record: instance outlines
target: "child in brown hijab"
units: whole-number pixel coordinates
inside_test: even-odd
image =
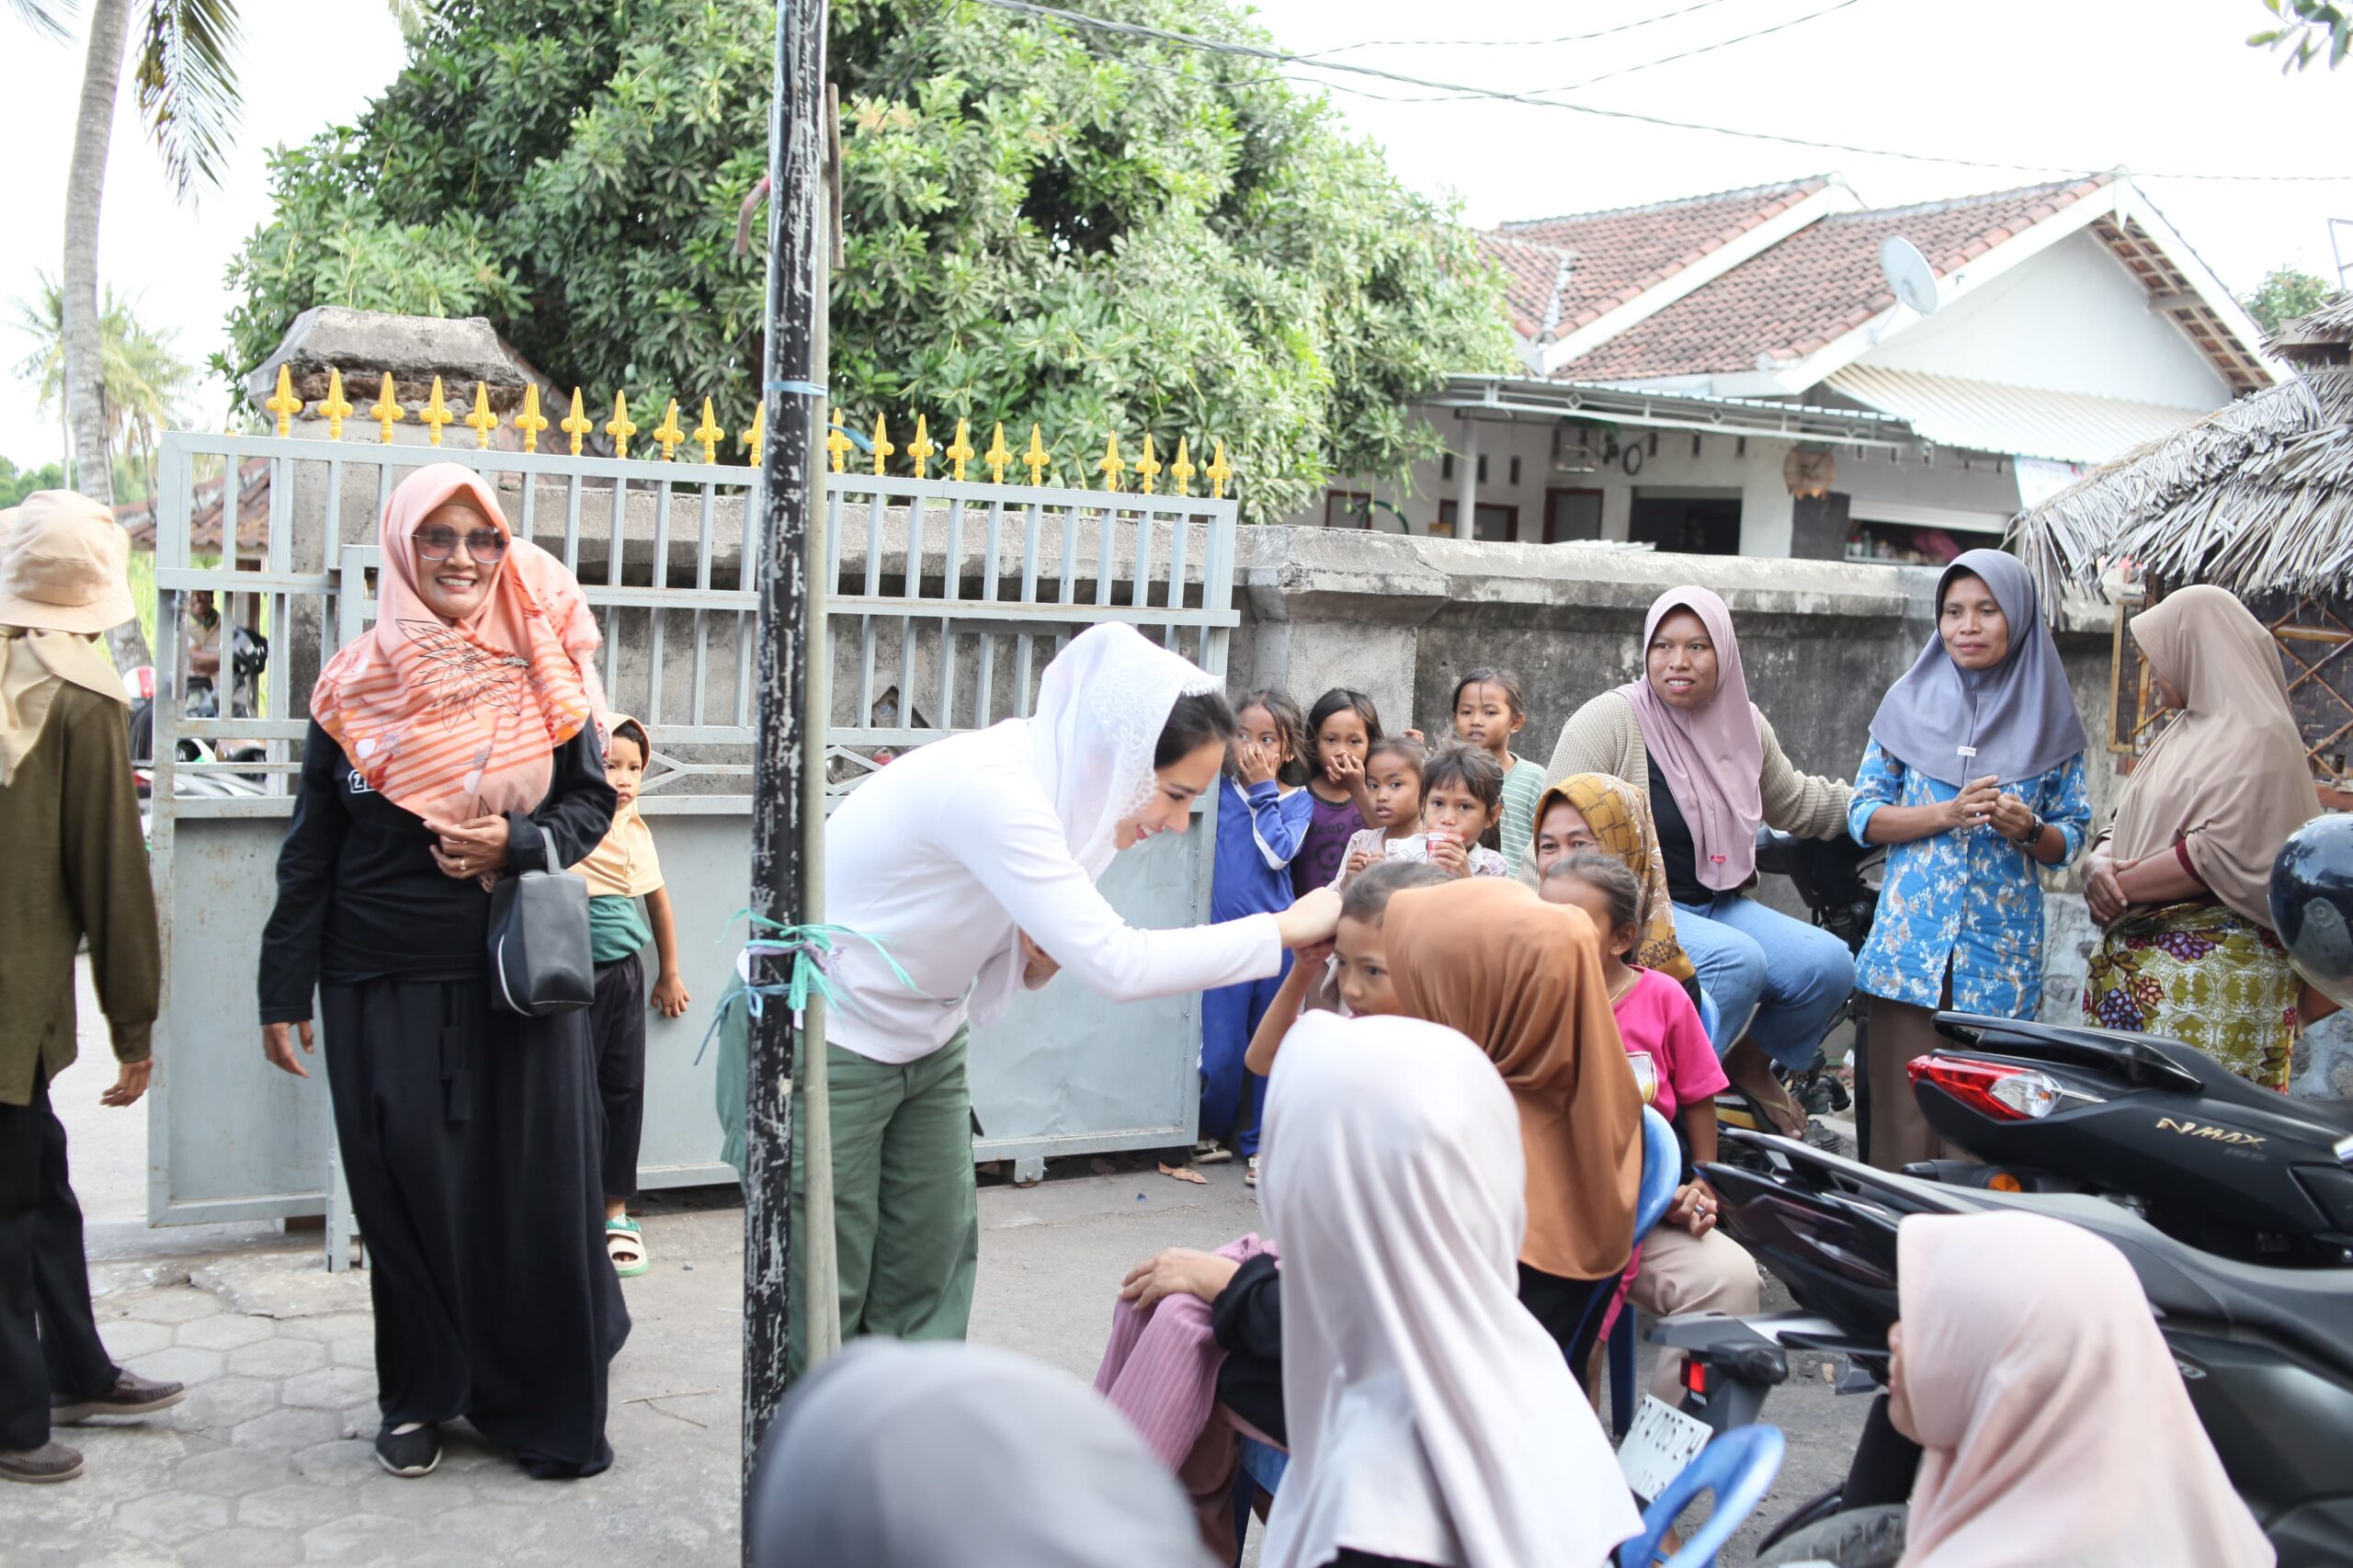
[[[1455,1028],[1482,1047],[1502,1073],[1518,1108],[1528,1174],[1528,1225],[1519,1256],[1521,1299],[1579,1368],[1590,1351],[1604,1309],[1629,1261],[1641,1167],[1640,1096],[1601,979],[1597,935],[1589,918],[1577,909],[1547,904],[1530,888],[1504,879],[1472,879],[1397,893],[1384,921],[1386,955],[1403,1013]]]

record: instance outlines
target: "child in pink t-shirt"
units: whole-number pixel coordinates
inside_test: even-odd
[[[1623,1042],[1634,1065],[1650,1104],[1677,1127],[1693,1164],[1711,1162],[1718,1156],[1714,1096],[1729,1084],[1691,1000],[1680,984],[1656,971],[1635,968],[1625,961],[1642,937],[1643,888],[1626,866],[1606,850],[1575,851],[1549,869],[1541,885],[1546,901],[1583,909],[1599,934],[1601,968]],[[1754,1260],[1717,1228],[1718,1198],[1697,1175],[1680,1186],[1664,1219],[1641,1243],[1628,1269],[1624,1298],[1656,1316],[1709,1310],[1737,1315],[1757,1312],[1762,1290]],[[1662,1354],[1650,1386],[1652,1394],[1673,1404],[1681,1392],[1682,1357]]]

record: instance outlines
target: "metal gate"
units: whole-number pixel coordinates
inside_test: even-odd
[[[372,622],[377,520],[392,486],[414,467],[449,460],[483,472],[513,525],[574,569],[605,631],[602,674],[614,708],[645,722],[654,746],[641,797],[662,856],[692,1009],[680,1021],[649,1017],[642,1181],[649,1187],[725,1181],[710,1077],[715,1051],[695,1060],[712,1006],[728,984],[747,897],[756,564],[756,467],[316,438],[170,434],[163,439],[157,524],[157,687],[151,846],[165,929],[165,980],[150,1134],[150,1222],[188,1223],[321,1213],[327,1204],[333,1137],[323,1073],[302,1082],[267,1067],[258,1050],[254,980],[314,676],[326,655]],[[827,760],[829,802],[909,746],[1029,712],[1043,666],[1067,638],[1097,620],[1127,620],[1223,677],[1233,610],[1235,507],[1231,500],[836,472],[830,476],[826,517],[834,706]],[[971,1062],[981,1159],[1008,1157],[1032,1171],[1045,1156],[1189,1142],[1196,1119],[1197,995],[1115,1009],[1067,983],[1034,995],[975,1040]],[[1172,926],[1207,919],[1213,820],[1189,835],[1160,837],[1120,858],[1102,884],[1114,904],[1141,926]],[[213,593],[224,631],[222,687],[231,685],[227,629],[244,625],[268,638],[269,664],[239,711],[188,719],[180,646],[190,595]],[[239,483],[223,485],[223,556],[200,562],[192,539],[199,480],[258,460],[269,471],[258,545],[236,549]],[[216,754],[183,761],[184,741]]]

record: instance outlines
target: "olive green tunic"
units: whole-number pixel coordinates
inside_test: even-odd
[[[40,736],[0,795],[0,1104],[28,1105],[37,1067],[52,1081],[76,1056],[74,958],[83,936],[88,937],[94,982],[119,1062],[146,1060],[159,1005],[160,957],[155,907],[131,764],[124,705],[68,681],[51,701]]]

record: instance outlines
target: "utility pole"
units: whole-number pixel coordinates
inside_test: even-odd
[[[755,512],[746,515],[746,546],[757,538],[758,630],[750,908],[785,926],[821,921],[824,754],[827,695],[822,541],[824,342],[825,0],[779,0],[769,153],[770,198],[763,396],[766,439]],[[812,1285],[802,1302],[813,1358],[838,1336],[832,1263],[830,1142],[825,1128],[822,1015],[814,1005],[801,1021],[775,995],[749,1021],[745,1207],[742,1456],[746,1504],[758,1440],[785,1393],[792,1271],[799,1266]],[[809,1139],[808,1213],[803,1230],[790,1202],[795,1045],[804,1047],[801,1112]],[[753,983],[777,986],[791,978],[792,955],[762,955],[753,963]],[[744,1557],[748,1568],[752,1536],[744,1529]]]

